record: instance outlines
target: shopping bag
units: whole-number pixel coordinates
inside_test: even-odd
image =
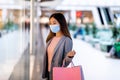
[[[82,68],[81,66],[76,66],[72,67],[54,67],[53,70],[53,80],[84,80],[84,78]]]

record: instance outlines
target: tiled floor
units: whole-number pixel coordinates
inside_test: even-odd
[[[0,80],[8,80],[12,72],[16,66],[18,64],[19,64],[19,68],[23,69],[22,68],[23,65],[24,67],[24,64],[20,62],[22,62],[22,61],[25,62],[26,60],[28,58],[24,58],[27,53],[28,53],[28,34],[27,34],[23,31],[20,29],[21,30],[16,30],[12,32],[10,32],[4,35],[0,38]],[[20,61],[19,60],[22,58],[22,60]],[[26,54],[24,54],[25,52]],[[24,59],[25,61],[23,61]],[[19,71],[18,73],[20,73]]]
[[[80,40],[74,39],[73,42],[74,42],[74,46],[73,48],[76,52],[76,54],[73,60],[73,61],[76,66],[78,65],[82,65],[84,76],[85,80],[120,80],[120,59],[119,59],[108,58],[104,55],[108,53],[102,52],[94,48],[89,44]]]

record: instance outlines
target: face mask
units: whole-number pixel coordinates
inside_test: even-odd
[[[50,28],[53,33],[56,33],[60,31],[60,26],[58,25],[50,25]]]

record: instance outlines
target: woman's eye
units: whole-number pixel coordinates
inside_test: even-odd
[[[57,23],[52,23],[55,24]]]

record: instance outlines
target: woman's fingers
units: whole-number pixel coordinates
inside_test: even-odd
[[[74,56],[76,54],[75,50],[73,50]]]
[[[74,50],[72,51],[70,51],[67,56],[74,56],[76,53]]]

